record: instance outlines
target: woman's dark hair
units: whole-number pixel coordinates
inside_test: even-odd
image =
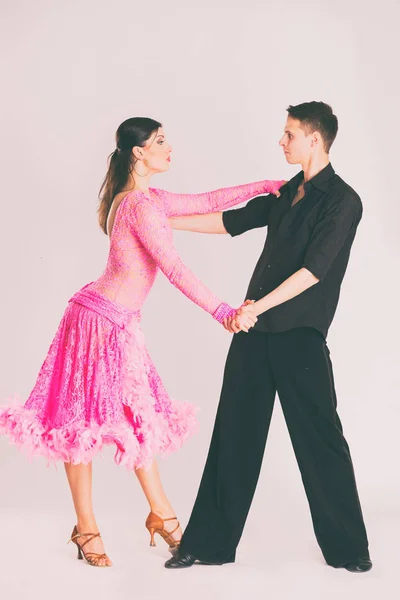
[[[325,150],[328,154],[332,144],[336,137],[338,129],[338,119],[333,113],[331,106],[323,102],[312,101],[294,106],[290,105],[287,109],[288,114],[293,118],[299,120],[307,134],[318,131],[323,139]]]
[[[99,193],[100,204],[98,210],[100,227],[107,235],[107,229],[106,227],[108,215],[114,198],[116,194],[123,190],[127,183],[135,162],[132,152],[132,148],[136,146],[143,147],[151,136],[154,133],[162,126],[159,122],[149,118],[143,117],[136,117],[125,120],[118,128],[116,134],[116,148],[109,157],[108,169]]]

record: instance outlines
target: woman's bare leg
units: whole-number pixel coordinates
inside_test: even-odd
[[[77,528],[79,533],[98,533],[98,529],[93,510],[92,503],[92,463],[86,465],[82,464],[74,465],[70,463],[65,463],[65,468],[77,517]],[[84,548],[84,552],[94,552],[100,554],[104,554],[104,547],[102,539],[98,537],[87,543]],[[98,565],[112,565],[111,560],[107,557],[106,559],[99,559]],[[83,537],[77,540],[81,546],[87,538]]]
[[[160,477],[156,461],[154,460],[150,468],[146,470],[144,469],[137,469],[135,472],[145,495],[149,503],[150,511],[164,519],[176,516],[174,511],[164,491]],[[167,521],[164,528],[168,531],[172,531],[177,526],[177,521]],[[180,526],[172,535],[173,540],[179,541],[182,535]]]

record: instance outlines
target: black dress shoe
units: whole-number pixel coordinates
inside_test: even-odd
[[[372,567],[372,563],[370,559],[366,557],[362,557],[352,562],[342,565],[343,567],[344,568],[351,572],[358,573],[366,572],[370,570]]]
[[[235,562],[235,553],[230,557],[226,560],[222,562],[209,562],[198,559],[189,553],[182,551],[178,549],[173,557],[167,561],[164,566],[169,569],[174,569],[187,568],[192,566],[195,562],[201,565],[216,566],[220,566],[227,563],[231,563]]]
[[[179,569],[191,567],[195,563],[196,559],[194,556],[188,553],[178,551],[174,556],[165,562],[165,568],[170,569]]]

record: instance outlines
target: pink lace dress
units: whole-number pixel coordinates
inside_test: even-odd
[[[154,282],[158,270],[162,271],[174,286],[220,322],[232,308],[216,297],[182,262],[173,244],[172,231],[168,221],[170,216],[207,213],[229,208],[256,195],[277,190],[283,181],[265,181],[197,195],[181,195],[151,188],[149,195],[136,191],[129,194],[122,200],[117,210],[111,235],[109,256],[105,271],[98,280],[87,285],[75,294],[70,300],[40,371],[35,385],[24,405],[9,404],[0,408],[0,431],[7,434],[14,443],[27,450],[30,455],[43,455],[50,461],[59,460],[76,464],[90,462],[104,444],[114,443],[116,447],[115,461],[132,470],[149,466],[155,455],[176,451],[195,429],[196,423],[193,405],[171,401],[148,353],[140,326],[140,309]]]

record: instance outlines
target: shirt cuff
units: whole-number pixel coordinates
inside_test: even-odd
[[[301,268],[305,268],[306,269],[320,281],[325,277],[326,273],[323,269],[322,267],[316,267],[312,265],[308,264],[303,264]]]
[[[233,237],[239,235],[243,232],[238,223],[236,213],[239,211],[235,210],[227,210],[222,213],[222,218],[223,224],[227,232]]]

